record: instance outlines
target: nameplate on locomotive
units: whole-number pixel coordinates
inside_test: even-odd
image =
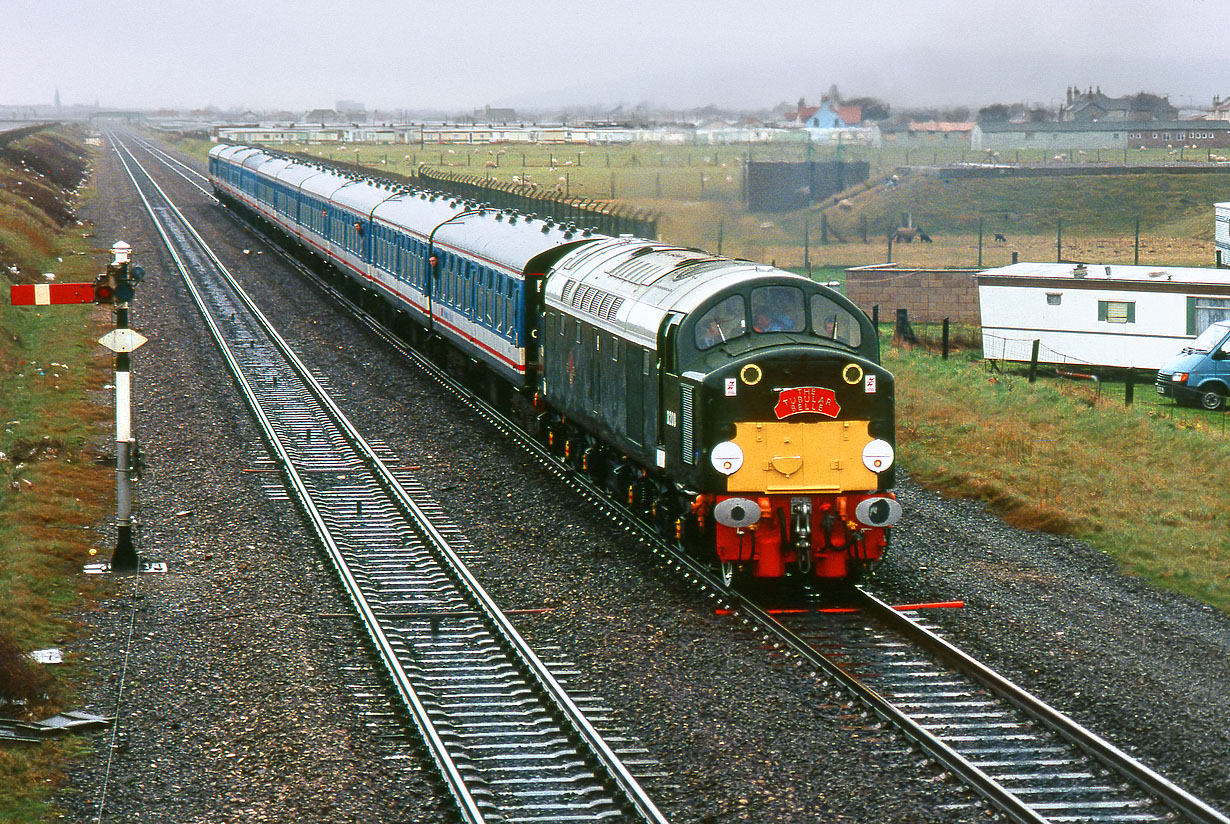
[[[779,398],[774,411],[779,420],[794,415],[804,413],[816,413],[835,419],[841,411],[834,390],[821,387],[796,387],[779,390]]]

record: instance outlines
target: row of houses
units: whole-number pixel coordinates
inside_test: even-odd
[[[549,144],[604,145],[642,143],[656,143],[672,145],[701,144],[735,144],[785,142],[806,143],[809,137],[804,133],[754,124],[717,124],[699,127],[628,128],[616,125],[595,125],[481,124],[418,124],[377,126],[363,125],[296,125],[278,126],[256,125],[214,127],[212,132],[213,140],[240,143],[266,144],[373,143],[377,144],[427,146],[451,144]]]
[[[509,125],[475,124],[349,125],[227,126],[213,129],[215,140],[262,144],[364,143],[417,145],[518,143],[527,144],[602,144],[657,143],[669,144],[826,143],[830,145],[861,145],[876,148],[953,148],[992,151],[1036,149],[1060,152],[1158,148],[1208,150],[1230,149],[1230,120],[1132,122],[1120,121],[1017,123],[926,122],[817,129],[785,129],[756,124],[717,124],[695,127],[628,128],[614,125]]]

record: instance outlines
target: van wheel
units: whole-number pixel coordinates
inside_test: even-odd
[[[1222,409],[1225,404],[1226,397],[1225,390],[1218,391],[1215,387],[1203,391],[1200,397],[1200,403],[1203,408],[1210,411],[1216,411]]]

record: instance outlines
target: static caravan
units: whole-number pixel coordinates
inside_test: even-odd
[[[1201,268],[1020,263],[984,271],[977,275],[984,355],[986,359],[1029,362],[1034,339],[1040,341],[1039,361],[1047,363],[1156,369],[1214,322],[1230,318],[1230,270]]]
[[[1230,267],[1230,202],[1214,203],[1215,213],[1215,257],[1218,267]]]

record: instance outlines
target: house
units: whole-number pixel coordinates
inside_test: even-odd
[[[1030,263],[1020,263],[983,271],[977,275],[984,359],[1029,362],[1034,340],[1039,341],[1039,362],[1088,366],[1156,369],[1212,323],[1230,317],[1230,271],[1206,268]]]
[[[1219,97],[1213,97],[1212,106],[1206,115],[1206,119],[1211,120],[1230,121],[1230,97],[1224,100]]]
[[[978,150],[1040,149],[1066,155],[1070,152],[1109,149],[1127,149],[1129,128],[1134,129],[1140,124],[1108,121],[1068,122],[1047,121],[1022,123],[1006,122],[982,122],[975,124],[971,134],[971,148]]]
[[[880,137],[877,146],[904,148],[936,148],[955,147],[959,148],[971,146],[975,122],[926,121],[922,122],[909,121],[905,123],[880,123],[879,127]]]
[[[1068,87],[1066,94],[1066,103],[1060,110],[1060,120],[1065,122],[1116,121],[1172,121],[1179,117],[1178,109],[1171,105],[1167,97],[1144,92],[1115,98],[1103,94],[1100,88],[1090,88],[1084,92],[1075,87]]]
[[[803,128],[811,130],[825,130],[846,128],[860,126],[862,119],[862,110],[860,105],[842,105],[838,102],[824,97],[820,106],[815,108],[803,121]]]
[[[338,123],[343,119],[339,112],[333,109],[316,109],[308,112],[302,117],[302,122],[320,124],[322,125],[327,124]]]

